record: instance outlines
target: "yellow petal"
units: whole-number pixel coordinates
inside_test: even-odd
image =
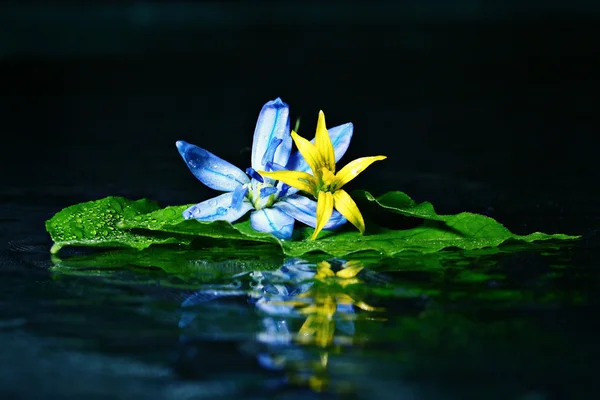
[[[316,146],[309,141],[302,137],[297,134],[296,132],[292,131],[291,135],[299,151],[313,172],[314,175],[316,176],[323,163],[321,156]]]
[[[315,138],[315,145],[318,150],[320,154],[324,164],[330,171],[335,172],[335,159],[334,148],[329,135],[328,131],[326,127],[325,118],[323,111],[320,111],[319,114],[317,128]]]
[[[365,230],[365,226],[363,217],[354,201],[346,191],[342,190],[337,190],[333,195],[336,210],[338,211],[361,232],[361,235]]]
[[[316,218],[317,222],[316,225],[315,230],[311,238],[312,240],[316,239],[318,235],[323,228],[329,220],[333,212],[334,203],[333,196],[331,192],[326,192],[320,191],[318,195],[317,204]]]
[[[336,174],[335,187],[338,189],[353,179],[363,171],[370,165],[374,162],[380,160],[386,159],[386,156],[374,156],[370,157],[363,157],[352,161],[345,166]]]
[[[285,170],[283,171],[273,171],[275,172],[257,171],[257,172],[264,177],[266,177],[281,181],[293,187],[311,194],[316,197],[315,186],[315,177],[306,172],[294,171],[289,171]]]
[[[337,272],[336,275],[337,276],[341,278],[346,278],[344,279],[352,278],[358,274],[364,267],[361,262],[357,261],[350,261],[346,262],[345,267]]]
[[[324,261],[321,262],[317,264],[317,272],[315,276],[315,278],[320,279],[328,277],[331,277],[335,275],[333,271],[331,270],[331,266],[328,262]]]
[[[303,324],[298,333],[301,335],[308,336],[314,334],[315,330],[317,329],[313,326],[315,317],[313,316],[309,316]]]

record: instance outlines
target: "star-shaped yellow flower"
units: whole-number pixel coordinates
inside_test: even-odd
[[[313,195],[317,200],[317,208],[316,215],[317,223],[311,239],[316,239],[319,233],[330,219],[334,208],[338,211],[363,234],[365,230],[364,220],[356,204],[350,196],[342,187],[362,172],[373,162],[387,158],[386,156],[376,156],[359,158],[350,162],[336,174],[334,148],[326,127],[324,113],[320,110],[314,144],[292,131],[291,135],[298,149],[312,171],[312,175],[306,172],[285,170],[271,172],[257,171],[263,176],[279,180],[293,187]]]

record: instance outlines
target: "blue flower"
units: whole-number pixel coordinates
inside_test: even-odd
[[[183,141],[176,141],[177,148],[193,175],[208,187],[225,193],[190,207],[183,212],[183,218],[209,222],[219,220],[234,222],[252,210],[250,217],[251,226],[257,231],[270,233],[281,239],[289,239],[292,235],[295,219],[312,227],[316,227],[316,215],[317,203],[309,198],[296,194],[297,190],[281,182],[260,176],[256,171],[284,168],[309,169],[299,153],[291,155],[292,139],[290,134],[289,107],[279,98],[265,104],[260,112],[254,134],[250,168],[245,173],[240,169],[206,150]],[[329,129],[337,159],[346,151],[352,135],[352,124],[347,124]],[[334,229],[347,221],[341,214],[335,212],[324,229]]]

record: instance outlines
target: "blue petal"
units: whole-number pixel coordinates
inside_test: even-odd
[[[290,134],[289,107],[279,98],[265,104],[260,112],[254,134],[251,162],[251,166],[257,170],[265,170],[266,162],[273,161],[282,165],[286,165],[290,155],[292,144],[292,140]],[[281,139],[281,143],[276,147],[272,159],[263,160],[269,147],[276,143],[277,139]]]
[[[284,212],[295,219],[308,225],[314,228],[316,225],[316,214],[317,202],[310,199],[304,196],[294,194],[286,197],[277,202],[273,207]],[[346,223],[347,221],[340,213],[334,210],[330,219],[323,229],[334,229]]]
[[[288,215],[282,211],[274,208],[264,208],[266,209],[257,210],[251,213],[250,219],[252,227],[257,231],[269,233],[281,239],[289,239],[292,235],[294,224],[294,218]]]
[[[253,208],[252,204],[246,199],[243,200],[239,208],[232,207],[232,201],[234,196],[234,192],[229,192],[190,207],[183,212],[183,217],[186,219],[196,219],[200,221],[207,222],[222,220],[230,222],[234,222]]]
[[[349,146],[353,133],[353,123],[347,123],[345,124],[328,129],[331,140],[334,147],[335,161],[336,163],[343,157]],[[299,152],[296,152],[290,156],[286,169],[307,172],[311,173],[309,166]],[[314,144],[314,139],[310,141]]]
[[[197,146],[188,143],[184,141],[177,141],[176,144],[180,154],[195,177],[207,186],[215,190],[226,191],[232,191],[237,187],[249,182],[248,177],[237,167],[207,151]]]

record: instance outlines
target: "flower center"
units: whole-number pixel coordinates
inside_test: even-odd
[[[256,181],[258,180],[253,179],[250,183],[245,185],[248,189],[246,197],[252,204],[256,210],[258,210],[271,207],[278,199],[279,190],[274,186],[268,183],[263,183]]]
[[[335,176],[327,167],[322,167],[318,176],[319,180],[319,186],[318,191],[329,192],[335,192],[337,188],[335,180]]]

